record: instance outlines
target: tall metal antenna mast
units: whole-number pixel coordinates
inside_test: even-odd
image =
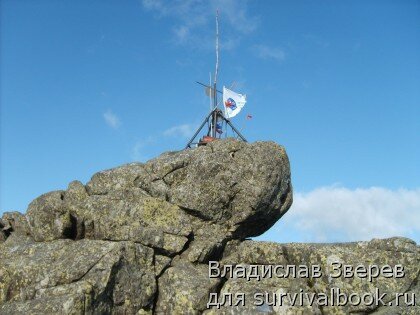
[[[216,62],[214,80],[214,86],[213,90],[214,96],[213,110],[216,109],[217,105],[217,81],[219,62],[219,35],[218,14],[218,9],[216,12]],[[212,137],[216,137],[217,114],[214,110],[212,120],[211,133]]]
[[[232,129],[233,133],[239,138],[246,142],[246,139],[242,135],[224,115],[222,111],[218,108],[217,93],[223,94],[221,91],[217,90],[217,80],[219,69],[219,23],[218,19],[219,17],[219,13],[217,9],[216,14],[216,62],[214,78],[213,84],[210,73],[210,85],[208,86],[204,84],[197,81],[197,83],[205,87],[206,89],[206,95],[208,90],[210,97],[214,104],[210,104],[211,108],[211,112],[207,115],[203,122],[187,144],[185,148],[190,148],[194,145],[206,145],[208,142],[216,140],[217,134],[218,132],[220,134],[224,132],[217,126],[218,122],[225,122],[226,126],[229,125]],[[197,142],[193,142],[207,123],[208,127],[208,131],[206,136],[205,136]]]
[[[219,61],[219,33],[218,16],[218,9],[216,12],[216,65],[215,69],[214,84],[218,83],[217,82],[218,71]]]

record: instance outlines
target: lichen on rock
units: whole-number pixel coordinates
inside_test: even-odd
[[[316,245],[312,244],[278,244],[245,240],[265,232],[288,211],[292,203],[292,190],[289,161],[284,148],[272,142],[246,143],[227,138],[190,150],[165,153],[145,163],[132,163],[94,174],[86,186],[78,181],[71,182],[67,189],[46,193],[32,201],[24,215],[17,212],[6,212],[0,220],[0,314],[247,314],[268,313],[272,314],[370,312],[405,311],[405,308],[377,308],[361,307],[322,308],[315,305],[272,307],[268,305],[237,307],[207,308],[210,293],[242,292],[249,297],[258,292],[270,292],[278,290],[320,292],[339,285],[348,293],[354,291],[361,293],[380,287],[384,292],[418,292],[419,248],[414,242],[402,238],[345,244]],[[221,264],[240,265],[317,264],[328,270],[328,262],[331,258],[352,264],[386,263],[391,265],[404,264],[406,275],[403,279],[377,279],[372,283],[339,279],[332,281],[327,275],[316,280],[279,278],[263,279],[257,282],[227,277],[213,279],[208,276],[208,261],[217,261]]]

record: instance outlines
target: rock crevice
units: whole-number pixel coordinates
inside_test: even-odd
[[[206,308],[210,293],[224,294],[242,292],[250,299],[255,292],[273,292],[280,289],[289,292],[297,292],[301,289],[315,293],[323,292],[334,286],[342,287],[347,292],[368,292],[376,286],[387,292],[418,292],[419,248],[414,242],[401,238],[344,244],[280,244],[251,241],[246,239],[264,233],[289,210],[293,200],[289,161],[284,148],[272,142],[247,143],[229,139],[214,142],[195,149],[166,153],[145,163],[132,163],[94,174],[86,186],[78,181],[71,182],[66,190],[53,191],[40,196],[30,203],[25,215],[18,212],[6,212],[0,220],[0,314],[256,314],[301,314],[364,313],[392,314],[388,310],[400,312],[406,308],[330,307],[314,305],[274,307],[267,305],[257,307],[251,303],[243,307]],[[326,270],[326,275],[318,279],[292,279],[270,278],[255,282],[233,277],[209,278],[208,261],[217,261],[221,264],[244,265],[318,264]],[[373,283],[362,283],[352,280],[330,279],[326,262],[335,259],[352,264],[382,263],[391,265],[404,264],[406,273],[405,279],[379,278]]]

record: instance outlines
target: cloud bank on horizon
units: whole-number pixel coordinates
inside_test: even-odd
[[[359,188],[354,190],[338,186],[328,186],[318,188],[306,193],[294,192],[294,202],[288,213],[281,219],[283,227],[288,226],[298,234],[302,235],[300,241],[324,242],[339,241],[352,241],[369,240],[373,238],[384,238],[405,235],[420,243],[420,189],[404,189],[392,190],[381,187]],[[282,237],[286,237],[285,233],[290,233],[278,228],[277,231],[280,235],[280,242]]]

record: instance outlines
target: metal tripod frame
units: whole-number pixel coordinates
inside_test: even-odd
[[[194,140],[207,123],[209,127],[208,130],[207,135],[211,135],[213,138],[215,134],[216,123],[217,125],[218,118],[220,118],[227,123],[238,136],[239,138],[245,142],[247,142],[247,141],[243,135],[238,131],[230,121],[230,120],[225,117],[223,113],[219,108],[215,108],[215,109],[211,111],[197,130],[186,146],[186,148],[191,148],[191,145],[194,144]]]

